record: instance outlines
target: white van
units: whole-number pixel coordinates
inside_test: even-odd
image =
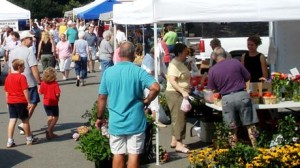
[[[217,23],[214,22],[210,23],[185,23],[185,36],[184,41],[187,46],[192,46],[196,50],[195,54],[197,59],[205,60],[210,59],[210,55],[212,51],[210,45],[210,41],[214,38],[218,38],[221,42],[222,47],[228,52],[232,54],[233,57],[240,57],[242,53],[248,50],[247,47],[247,38],[251,35],[257,34],[261,36],[262,41],[262,45],[258,47],[258,51],[262,53],[266,56],[268,55],[269,39],[269,22],[241,22],[221,23]],[[200,40],[204,44],[200,45]]]

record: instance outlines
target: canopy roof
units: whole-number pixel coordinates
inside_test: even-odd
[[[74,15],[78,15],[76,14],[83,12],[92,8],[104,2],[106,0],[96,0],[84,6],[77,8],[73,8],[73,11]]]
[[[0,8],[0,20],[11,20],[26,19],[30,19],[31,15],[30,11],[22,8],[9,2],[5,0],[0,0],[1,5]]]
[[[262,21],[272,21],[295,20],[300,20],[300,1],[288,0],[283,1],[281,0],[228,0],[224,1],[216,0],[164,0],[138,0],[129,4],[114,5],[113,16],[113,22],[121,24],[140,24],[164,22],[239,22]]]
[[[78,18],[91,19],[98,19],[100,14],[109,12],[113,10],[113,6],[114,4],[118,4],[121,3],[115,0],[107,0],[103,2],[86,10],[79,13],[77,15]]]

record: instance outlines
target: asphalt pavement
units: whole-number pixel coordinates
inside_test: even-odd
[[[8,149],[6,148],[7,136],[7,127],[9,118],[3,85],[0,86],[0,168],[75,168],[93,168],[95,163],[86,160],[84,156],[80,151],[75,149],[77,142],[72,139],[72,135],[78,126],[82,126],[87,120],[80,117],[86,110],[90,110],[93,104],[97,99],[97,91],[99,86],[100,72],[96,67],[96,73],[88,73],[88,78],[86,81],[86,86],[76,87],[74,70],[71,70],[70,75],[70,79],[66,81],[62,80],[61,74],[57,71],[58,82],[62,91],[59,104],[60,114],[58,122],[54,132],[60,136],[58,138],[51,140],[46,140],[45,134],[47,117],[44,111],[42,103],[39,103],[30,121],[31,125],[31,129],[34,135],[39,138],[39,143],[31,146],[26,145],[24,135],[19,135],[19,131],[16,127],[14,137],[16,145],[15,147]],[[175,150],[170,148],[170,143],[171,137],[170,132],[170,125],[165,128],[160,128],[160,144],[164,149],[168,151],[170,158],[168,162],[158,165],[154,161],[149,164],[143,165],[140,167],[145,168],[161,167],[168,168],[185,168],[189,166],[187,155],[188,154],[176,153]],[[185,143],[192,149],[199,148],[206,145],[206,144],[201,143],[195,132],[192,133],[194,134],[191,138],[189,130],[196,119],[189,119],[187,126],[187,131]],[[95,63],[98,68],[99,63]]]

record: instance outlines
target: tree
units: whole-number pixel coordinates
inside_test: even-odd
[[[27,9],[31,11],[31,17],[34,18],[40,19],[46,17],[53,18],[58,17],[62,17],[65,11],[71,10],[74,8],[82,6],[94,0],[47,0],[7,0],[23,8]]]

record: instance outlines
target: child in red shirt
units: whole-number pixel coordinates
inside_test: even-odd
[[[45,111],[48,117],[47,120],[48,129],[46,131],[46,139],[51,139],[57,137],[57,135],[53,133],[54,126],[55,126],[58,120],[59,114],[59,109],[58,104],[60,93],[61,92],[58,84],[56,81],[56,71],[54,68],[50,67],[43,71],[43,80],[40,86],[39,90],[40,94],[43,94],[44,96],[43,100],[44,106]]]
[[[8,106],[9,114],[9,118],[10,118],[8,126],[8,137],[7,148],[9,148],[15,146],[15,141],[14,143],[13,135],[15,127],[17,120],[17,118],[21,119],[23,124],[23,128],[26,136],[26,144],[29,145],[33,145],[31,144],[37,141],[33,139],[30,129],[29,118],[28,108],[29,109],[33,106],[30,102],[28,87],[28,84],[25,76],[21,74],[24,70],[25,69],[24,65],[24,61],[20,59],[16,59],[12,61],[12,66],[15,71],[9,74],[8,75],[5,81],[5,84],[4,89],[6,93],[6,97]]]

